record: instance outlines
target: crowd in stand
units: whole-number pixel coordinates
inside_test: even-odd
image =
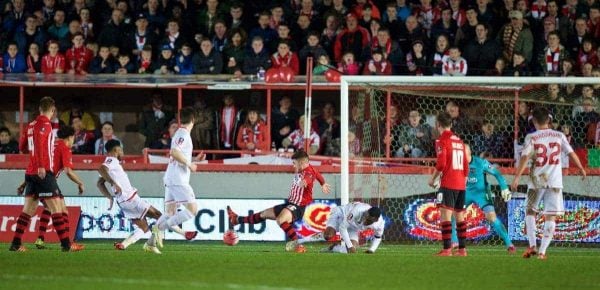
[[[1,60],[3,73],[36,73],[195,74],[255,74],[262,69],[273,67],[289,67],[297,74],[305,74],[305,59],[311,55],[315,58],[314,73],[323,74],[331,67],[345,74],[390,75],[449,75],[562,76],[577,75],[590,76],[600,63],[600,3],[596,0],[437,0],[380,0],[281,0],[277,1],[193,0],[3,0],[2,5],[0,47],[4,53]]]

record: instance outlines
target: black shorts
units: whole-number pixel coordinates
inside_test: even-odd
[[[32,196],[36,198],[48,198],[59,197],[61,196],[61,192],[57,184],[56,178],[53,173],[47,172],[45,177],[42,181],[37,175],[25,175],[26,188],[24,192],[25,196]]]
[[[284,208],[286,208],[292,212],[293,216],[293,220],[294,222],[302,219],[304,214],[305,208],[305,206],[301,206],[286,202],[286,203],[278,205],[274,207],[275,216],[277,216],[281,213]]]
[[[443,188],[440,188],[438,191],[436,203],[441,207],[452,210],[457,211],[463,211],[465,203],[465,190],[455,190]]]

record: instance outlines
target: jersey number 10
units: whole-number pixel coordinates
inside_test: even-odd
[[[458,150],[454,149],[456,150],[452,150],[452,168],[455,170],[463,170],[464,168],[464,151],[462,150]]]

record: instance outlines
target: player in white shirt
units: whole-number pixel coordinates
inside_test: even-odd
[[[194,109],[190,107],[184,107],[179,113],[181,127],[177,130],[172,138],[170,153],[170,160],[164,176],[165,192],[165,202],[166,214],[160,217],[156,224],[152,228],[152,232],[159,247],[163,247],[163,231],[168,228],[178,225],[196,216],[198,208],[193,190],[189,183],[191,172],[195,172],[197,167],[192,161],[193,146],[190,133],[194,125]],[[185,206],[181,211],[176,212],[178,206]],[[197,159],[200,160],[204,158],[204,154],[200,154]]]
[[[112,207],[115,198],[124,215],[124,216],[132,221],[138,228],[126,239],[122,242],[114,244],[117,250],[123,250],[143,237],[149,230],[146,216],[157,219],[163,214],[138,195],[136,188],[132,186],[126,173],[120,163],[123,153],[121,143],[117,140],[109,140],[105,145],[107,152],[107,156],[104,162],[98,170],[100,175],[97,186],[101,193],[110,200],[109,211]],[[144,250],[160,254],[159,250],[155,245],[152,236],[144,245]],[[196,236],[197,232],[184,232],[178,226],[171,229],[190,240]],[[111,186],[112,195],[105,185],[107,181]]]
[[[369,248],[364,252],[371,254],[376,251],[381,242],[385,223],[381,214],[381,210],[368,204],[360,202],[354,202],[345,205],[333,208],[326,224],[326,228],[322,235],[318,234],[299,240],[298,243],[303,243],[311,241],[329,241],[333,239],[338,231],[342,239],[341,243],[332,244],[325,252],[356,253],[359,242],[359,233],[370,228],[374,231],[374,239],[371,243]]]
[[[525,139],[524,146],[513,183],[511,185],[512,190],[516,192],[520,177],[526,168],[529,159],[531,159],[530,178],[528,185],[527,201],[525,222],[529,246],[523,255],[525,259],[537,254],[536,227],[536,214],[539,208],[539,204],[543,199],[544,205],[543,213],[545,220],[538,259],[546,259],[546,251],[552,239],[556,226],[555,221],[556,215],[564,215],[564,204],[562,190],[563,186],[562,181],[561,153],[567,154],[579,169],[582,179],[586,178],[586,173],[579,159],[572,149],[563,133],[550,129],[550,113],[545,107],[538,107],[533,110],[533,121],[536,131],[527,135]]]

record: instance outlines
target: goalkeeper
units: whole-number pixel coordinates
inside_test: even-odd
[[[494,196],[486,179],[487,174],[493,175],[496,179],[501,189],[501,195],[505,202],[509,201],[511,197],[511,193],[508,188],[506,181],[497,168],[484,158],[472,155],[470,146],[466,145],[465,152],[469,161],[469,175],[467,181],[465,203],[465,208],[474,203],[484,211],[486,219],[490,223],[494,230],[503,240],[510,255],[515,252],[515,248],[508,235],[506,228],[499,219],[497,219],[493,203]],[[458,244],[456,228],[456,222],[452,218],[452,241],[453,245]]]

